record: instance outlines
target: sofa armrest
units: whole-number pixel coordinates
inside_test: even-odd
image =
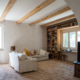
[[[49,54],[49,52],[46,52],[46,56],[50,55]]]
[[[10,60],[11,66],[12,67],[17,71],[19,70],[19,56],[18,58],[17,54],[13,53],[9,53]]]

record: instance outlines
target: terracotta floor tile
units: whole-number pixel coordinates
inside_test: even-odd
[[[74,64],[70,62],[65,61],[53,60],[48,60],[46,61],[42,61],[38,62],[38,70],[34,72],[31,72],[27,73],[29,72],[21,74],[20,74],[16,72],[13,68],[11,68],[9,64],[0,64],[0,80],[80,80],[80,78],[74,77]]]

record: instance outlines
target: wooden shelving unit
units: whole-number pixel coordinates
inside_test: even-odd
[[[50,52],[50,55],[53,55],[54,58],[57,58],[57,27],[56,26],[54,27],[47,28],[47,51]]]
[[[59,57],[58,51],[60,51],[60,29],[65,28],[66,28],[70,27],[68,28],[73,27],[77,25],[78,25],[77,20],[75,19],[71,20],[61,23],[57,24],[56,24],[47,28],[47,50],[49,53],[49,57],[51,58],[58,59]]]

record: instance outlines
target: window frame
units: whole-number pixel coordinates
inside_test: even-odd
[[[71,31],[65,31],[67,32],[63,31],[62,32],[61,36],[62,34],[62,42],[61,40],[62,47],[61,48],[66,50],[69,49],[77,50],[77,32],[80,31],[80,30],[75,30]],[[70,34],[71,32],[75,32],[75,47],[70,47]],[[68,33],[68,47],[63,47],[63,35],[64,33]]]
[[[63,36],[62,40],[64,38],[64,34],[67,33],[69,32],[65,32],[65,33],[64,32],[62,36]],[[63,42],[62,46],[65,48],[66,48],[68,47],[64,47],[64,39]],[[68,43],[69,41],[69,33],[68,35]],[[69,44],[68,45],[69,47]]]
[[[80,31],[79,29],[76,33],[77,38],[76,36],[76,40],[78,43],[78,34],[77,33],[80,32]]]
[[[0,24],[0,27],[2,27],[2,33],[1,31],[2,35],[2,48],[0,48],[0,50],[4,50],[4,25]]]
[[[76,46],[77,40],[76,42],[77,35],[76,37],[77,32],[76,34],[77,31],[72,31],[70,32],[69,33],[69,49],[72,48],[70,49],[75,49],[76,47]],[[71,32],[75,32],[75,47],[70,47],[70,34]]]

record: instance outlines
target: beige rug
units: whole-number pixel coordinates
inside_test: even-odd
[[[63,61],[53,60],[47,60],[49,61],[44,61],[38,62],[38,70],[34,72],[31,72],[20,74],[15,71],[14,72],[14,68],[13,70],[9,65],[10,64],[2,64],[4,65],[0,64],[0,80],[80,80],[80,78],[78,78],[74,77],[74,64],[70,62]]]

